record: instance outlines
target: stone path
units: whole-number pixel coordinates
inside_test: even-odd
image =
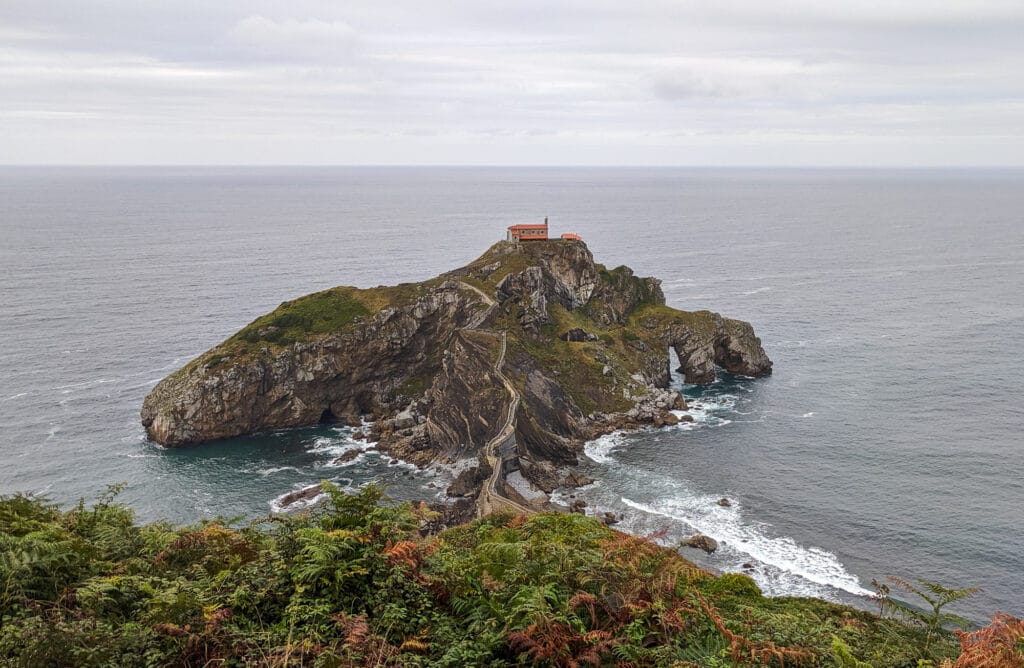
[[[492,469],[492,474],[484,484],[478,497],[478,516],[482,517],[503,508],[508,508],[518,513],[531,514],[535,511],[504,496],[502,490],[504,479],[502,468],[503,463],[498,454],[504,445],[515,441],[515,421],[516,411],[519,401],[519,393],[501,370],[503,365],[507,346],[507,336],[503,331],[501,349],[495,369],[510,395],[506,419],[501,430],[485,445],[485,455]]]

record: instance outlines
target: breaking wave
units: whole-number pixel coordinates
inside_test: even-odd
[[[790,537],[770,535],[769,528],[761,523],[743,523],[740,504],[725,508],[717,505],[715,496],[706,495],[671,497],[644,504],[622,497],[621,501],[630,508],[681,522],[693,530],[709,536],[721,542],[720,556],[729,562],[727,570],[740,570],[744,562],[755,565],[751,575],[767,595],[805,595],[828,597],[827,587],[837,589],[860,596],[872,593],[861,586],[857,577],[847,571],[836,555],[822,548],[802,546]]]

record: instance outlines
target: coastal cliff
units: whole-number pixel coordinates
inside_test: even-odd
[[[574,463],[584,441],[606,431],[677,420],[670,410],[686,408],[682,397],[670,390],[669,348],[675,350],[688,383],[714,381],[717,369],[748,376],[766,376],[772,366],[750,324],[707,311],[685,312],[666,306],[658,279],[636,277],[627,266],[610,270],[595,261],[583,241],[559,240],[527,243],[498,242],[471,264],[422,283],[364,289],[340,287],[286,302],[160,382],[145,399],[140,416],[150,438],[166,446],[180,446],[256,432],[340,420],[354,424],[370,416],[379,448],[419,464],[483,456],[483,448],[509,420],[514,424],[515,452],[503,457],[546,492],[564,482],[556,468]],[[509,407],[511,389],[517,404]],[[502,352],[502,371],[495,367]]]

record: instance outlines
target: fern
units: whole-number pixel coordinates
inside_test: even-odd
[[[1002,613],[997,613],[989,625],[973,632],[957,631],[961,646],[961,654],[955,663],[945,663],[952,668],[1024,668],[1024,620]]]
[[[833,655],[833,659],[837,668],[873,668],[870,663],[863,662],[854,657],[849,647],[837,637],[833,637],[831,649]]]
[[[933,636],[949,625],[965,627],[970,625],[969,621],[958,615],[942,611],[946,605],[969,597],[979,592],[980,588],[972,587],[957,589],[949,588],[935,582],[919,579],[917,585],[896,576],[888,576],[888,580],[905,592],[915,595],[927,603],[931,610],[920,610],[901,601],[891,598],[886,599],[885,604],[888,608],[920,623],[928,630],[923,651],[928,651]]]

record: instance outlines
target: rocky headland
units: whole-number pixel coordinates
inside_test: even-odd
[[[420,465],[475,459],[479,464],[465,469],[450,491],[491,510],[496,502],[521,508],[536,501],[522,498],[508,478],[527,481],[544,492],[583,482],[570,471],[584,442],[610,430],[676,423],[686,406],[683,397],[670,389],[669,349],[675,350],[687,383],[713,382],[718,368],[743,376],[769,375],[772,366],[750,324],[708,311],[682,311],[666,306],[658,279],[636,277],[627,266],[610,269],[596,263],[583,241],[554,240],[522,243],[498,242],[471,264],[421,283],[363,289],[341,286],[286,302],[160,382],[144,400],[141,417],[150,439],[172,448],[266,430],[342,421],[358,426],[364,417],[374,420],[370,437],[380,450]]]

